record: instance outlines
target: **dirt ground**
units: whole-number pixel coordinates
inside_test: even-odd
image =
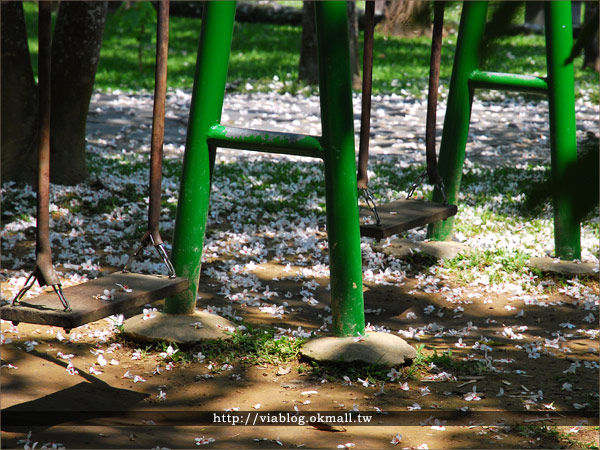
[[[366,322],[395,332],[435,324],[447,330],[461,330],[455,338],[428,333],[406,338],[413,347],[423,344],[426,355],[451,349],[456,368],[424,367],[415,379],[388,379],[381,391],[381,384],[367,386],[352,377],[349,383],[310,370],[310,364],[300,360],[278,365],[251,365],[240,359],[228,368],[212,361],[176,362],[170,367],[158,350],[149,350],[138,360],[133,352],[146,346],[123,340],[105,319],[73,330],[67,336],[61,328],[2,322],[2,448],[44,448],[135,448],[193,448],[204,445],[215,448],[588,448],[598,444],[598,402],[590,394],[598,391],[598,340],[595,334],[579,334],[554,345],[552,333],[565,323],[580,323],[588,314],[580,300],[557,290],[542,300],[548,306],[528,305],[502,294],[452,285],[446,280],[437,280],[438,287],[459,288],[464,304],[459,301],[453,311],[439,293],[427,293],[431,281],[415,273],[402,285],[384,285],[365,282]],[[255,307],[233,308],[246,323],[316,331],[328,316],[327,278],[318,278],[314,296],[320,303],[311,309],[300,300],[302,285],[291,278],[297,268],[268,263],[255,266],[253,272],[273,290],[292,293],[291,298],[271,297],[272,305],[288,304],[289,313],[279,317],[259,313]],[[280,412],[326,412],[343,414],[353,409],[371,418],[369,425],[327,423],[313,424],[284,424],[257,426],[214,423],[216,415],[222,419],[226,411],[245,420],[274,420]],[[198,308],[229,306],[217,292],[220,286],[215,280],[203,275]],[[478,360],[486,337],[494,370],[464,371],[458,363]],[[541,357],[529,357],[523,346],[542,341]],[[597,296],[598,282],[587,281],[588,289]],[[219,261],[208,261],[203,268],[219,267]],[[523,316],[515,318],[515,307],[523,310]],[[102,355],[107,365],[100,365],[98,356]],[[565,327],[563,335],[576,332]],[[470,408],[461,416],[459,408]],[[424,313],[433,306],[435,314]],[[573,386],[565,391],[566,381]]]

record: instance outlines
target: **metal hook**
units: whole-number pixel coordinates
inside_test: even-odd
[[[138,248],[134,253],[130,255],[127,261],[122,270],[123,274],[124,273],[130,272],[130,268],[133,262],[138,255],[148,246],[152,244],[157,251],[159,255],[162,259],[164,263],[167,268],[169,278],[176,278],[176,275],[174,267],[171,262],[168,255],[163,243],[156,244],[152,233],[147,232]]]
[[[127,273],[130,272],[130,268],[136,258],[149,244],[148,240],[144,240],[140,245],[128,258],[122,270],[123,273]]]
[[[27,292],[32,287],[36,280],[39,281],[40,279],[41,273],[40,269],[37,267],[30,275],[27,279],[24,285],[14,298],[10,306],[15,306],[19,305],[20,301]],[[72,310],[69,303],[64,294],[60,283],[56,284],[52,284],[54,291],[58,296],[60,301],[64,308],[64,312],[71,312]],[[44,282],[39,284],[46,284]]]
[[[162,258],[167,268],[169,276],[169,278],[176,278],[176,275],[174,267],[171,262],[165,248],[163,243],[156,245],[155,247],[159,254]]]
[[[52,286],[55,292],[58,296],[64,308],[65,313],[66,312],[71,312],[72,310],[69,303],[65,297],[63,292],[62,287],[59,283],[58,285],[54,285]]]
[[[14,298],[10,306],[14,306],[19,304],[21,299],[26,293],[33,285],[35,282],[37,278],[34,270],[29,276],[26,281],[24,285]]]

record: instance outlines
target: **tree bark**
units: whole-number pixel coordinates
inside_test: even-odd
[[[383,26],[384,32],[393,34],[397,33],[400,34],[415,31],[422,33],[430,29],[431,23],[431,15],[429,2],[424,0],[386,0],[385,15]]]
[[[348,30],[349,36],[350,58],[352,81],[353,88],[358,89],[362,88],[362,82],[360,70],[359,55],[358,30],[358,16],[355,1],[347,1]]]
[[[84,180],[87,175],[85,159],[85,142],[86,120],[94,82],[107,12],[107,1],[88,1],[84,2],[66,1],[60,4],[52,41],[51,84],[51,182],[61,184],[76,184]],[[18,1],[1,2],[1,132],[1,172],[2,180],[35,184],[37,179],[37,89],[31,65],[22,3]]]
[[[544,27],[544,7],[543,2],[539,1],[527,1],[525,7],[525,23],[531,25],[539,26],[540,27]]]
[[[0,3],[1,27],[1,87],[0,91],[1,99],[1,163],[1,176],[3,181],[26,182],[32,184],[36,184],[37,156],[37,90],[31,65],[22,3],[18,1]]]
[[[299,68],[299,80],[305,81],[309,84],[318,84],[318,72],[317,49],[314,1],[309,1],[305,0],[303,3],[302,34]]]
[[[85,156],[85,138],[87,115],[97,68],[108,7],[108,1],[62,1],[60,6],[53,36],[52,49],[52,82],[51,139],[51,179],[53,183],[73,185],[83,181],[87,176]]]
[[[310,84],[318,84],[318,72],[317,49],[315,18],[314,1],[304,1],[303,6],[302,29],[302,37],[299,68],[299,80],[303,80]],[[350,46],[350,56],[353,87],[359,89],[361,85],[358,39],[358,16],[356,12],[356,5],[354,1],[347,1],[348,31]]]
[[[596,72],[600,72],[599,43],[599,35],[597,28],[592,38],[587,41],[584,47],[584,55],[583,68],[592,67]],[[584,22],[587,23],[595,20],[596,28],[598,25],[598,12],[599,10],[597,1],[585,1],[585,18]]]

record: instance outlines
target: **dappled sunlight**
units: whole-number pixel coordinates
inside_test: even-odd
[[[132,413],[148,411],[148,417],[135,416],[134,440],[115,438],[122,446],[232,446],[241,442],[273,448],[282,444],[345,448],[406,447],[438,448],[450,438],[458,446],[492,446],[556,445],[561,440],[535,421],[528,429],[498,425],[503,413],[577,413],[567,431],[580,426],[597,404],[599,286],[597,280],[548,276],[527,266],[527,259],[553,252],[552,222],[546,212],[533,220],[523,213],[523,187],[540,180],[549,163],[547,146],[535,138],[547,131],[534,120],[522,125],[528,151],[518,156],[500,149],[494,157],[486,154],[501,137],[501,110],[472,125],[474,136],[491,135],[491,139],[474,139],[467,151],[474,161],[466,167],[455,236],[474,251],[441,262],[417,252],[399,258],[389,251],[394,240],[361,239],[367,332],[393,333],[419,350],[411,366],[383,370],[372,367],[312,364],[296,356],[296,345],[311,337],[329,335],[332,322],[322,163],[298,157],[218,150],[214,175],[197,308],[230,319],[235,343],[203,343],[191,348],[150,346],[124,341],[119,331],[125,317],[115,317],[71,330],[70,334],[52,327],[2,323],[2,385],[14,393],[9,406],[37,401],[45,395],[66,396],[76,385],[93,377],[115,389],[146,396],[128,407]],[[94,95],[88,142],[89,181],[73,187],[51,186],[51,237],[54,261],[64,285],[76,284],[120,268],[146,229],[150,96],[117,93]],[[421,102],[382,95],[373,128],[377,136],[371,168],[373,192],[380,202],[401,197],[425,162],[419,130]],[[223,411],[235,408],[241,411],[358,411],[371,413],[384,422],[377,427],[347,427],[346,432],[330,433],[323,445],[323,431],[313,427],[235,428],[202,424],[202,431],[185,423],[187,411]],[[34,261],[35,191],[6,182],[2,189],[2,295],[10,299],[22,285]],[[229,123],[244,126],[319,134],[317,98],[258,94],[226,96],[225,116]],[[174,89],[168,96],[161,227],[165,241],[171,243],[176,210],[190,92]],[[598,264],[597,223],[590,221],[582,226],[583,259]],[[94,435],[106,440],[122,432],[103,422],[69,434],[78,442]],[[150,248],[134,264],[135,271],[164,273],[162,262]],[[385,412],[419,413],[417,426],[385,426]],[[441,415],[447,411],[471,413],[490,411],[489,415],[459,427]],[[183,423],[148,423],[156,409],[178,412]],[[43,437],[70,446],[57,425],[44,428]],[[41,360],[52,380],[43,390],[34,390]],[[162,302],[126,314],[144,313],[149,324],[162,308]],[[408,239],[424,241],[424,229],[407,232]],[[510,101],[512,107],[538,112],[532,104]],[[290,114],[290,119],[268,122],[270,114]],[[174,437],[169,443],[158,438],[160,429]],[[427,197],[431,188],[423,186],[416,195]],[[25,443],[28,429],[13,435]],[[29,442],[41,441],[40,432],[34,431]],[[261,335],[264,348],[252,344]],[[409,127],[407,133],[384,133]],[[103,127],[102,118],[117,119]],[[584,122],[580,134],[592,125]]]

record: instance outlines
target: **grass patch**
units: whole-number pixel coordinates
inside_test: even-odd
[[[220,365],[242,363],[256,365],[268,365],[273,366],[300,361],[300,348],[307,340],[303,338],[276,335],[273,329],[262,327],[246,325],[246,329],[238,329],[233,332],[228,332],[230,339],[205,341],[191,348],[184,349],[173,343],[162,342],[135,349],[137,359],[145,360],[152,356],[159,357],[164,364],[169,362],[187,364],[198,361]],[[374,386],[390,381],[391,370],[380,365],[356,362],[350,363],[321,362],[312,361],[299,364],[297,370],[300,374],[305,373],[319,379],[325,379],[331,382],[352,383],[367,383]],[[431,354],[425,354],[425,345],[416,346],[417,354],[411,364],[400,368],[394,377],[403,380],[419,380],[430,372],[432,368],[451,370],[456,373],[473,375],[482,373],[485,369],[483,363],[458,360],[449,350],[439,354],[435,348]],[[214,371],[219,371],[217,366]]]
[[[302,338],[294,338],[286,336],[276,336],[273,329],[247,325],[245,330],[238,329],[230,334],[230,339],[207,341],[193,348],[194,352],[201,352],[208,360],[226,364],[232,364],[242,362],[258,365],[276,365],[298,360],[300,347],[306,340]]]
[[[496,249],[473,252],[465,254],[461,254],[452,259],[444,260],[442,263],[445,268],[449,269],[465,282],[473,281],[475,276],[473,269],[480,271],[489,275],[489,281],[491,284],[503,282],[505,278],[503,272],[517,274],[522,272],[528,270],[527,265],[529,258],[527,254],[519,251],[510,253],[500,248]]]
[[[243,363],[257,365],[277,365],[298,360],[300,347],[307,339],[275,335],[275,330],[263,327],[246,325],[244,329],[238,329],[233,332],[225,332],[231,337],[228,339],[208,340],[192,347],[181,347],[175,343],[161,342],[148,345],[143,348],[136,348],[134,352],[137,359],[145,360],[151,357],[159,357],[165,363],[169,362],[187,364],[200,361],[210,362],[218,364],[234,364]]]
[[[251,83],[253,91],[301,92],[306,87],[297,81],[302,29],[296,26],[249,23],[235,23],[230,59],[228,81],[232,90],[247,91],[247,82]],[[155,46],[154,15],[146,8],[141,8],[137,16],[113,13],[108,17],[95,85],[96,89],[136,91],[141,89],[152,91],[154,84],[154,50]],[[375,59],[373,73],[373,94],[391,93],[422,98],[426,90],[429,66],[430,38],[426,36],[410,37],[387,36],[376,32],[374,45]],[[484,65],[485,69],[501,72],[545,75],[545,40],[542,35],[504,37],[498,39]],[[191,89],[193,81],[201,22],[201,18],[170,17],[169,74],[168,83],[171,88]],[[600,102],[597,86],[597,74],[591,69],[582,69],[582,57],[575,60],[576,91],[578,96],[586,92],[594,103]],[[26,21],[29,34],[29,44],[34,70],[37,71],[37,6],[32,2],[25,2]],[[456,42],[456,31],[444,37],[441,65],[441,86],[448,86]],[[447,15],[449,28],[457,29],[460,9],[459,5],[450,5]],[[280,82],[273,83],[275,75]],[[362,32],[359,38],[362,48]]]

